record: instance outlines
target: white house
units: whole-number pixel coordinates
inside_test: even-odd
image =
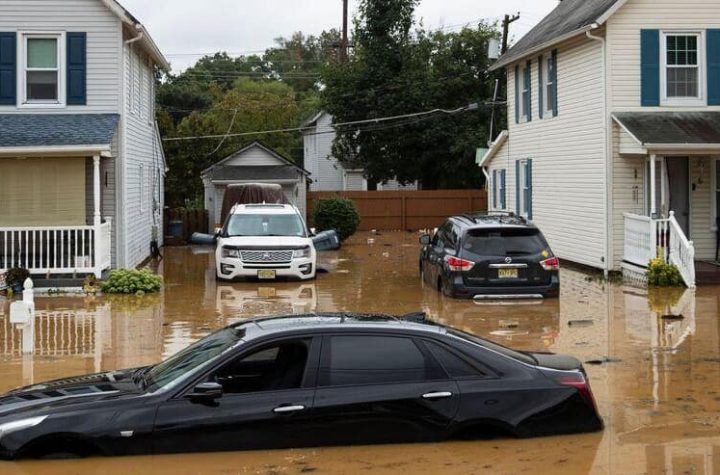
[[[0,271],[17,266],[43,276],[95,274],[99,276],[112,267],[136,267],[150,256],[151,241],[162,238],[163,185],[165,170],[163,151],[154,118],[154,76],[158,69],[169,69],[168,63],[142,24],[114,0],[0,0]]]
[[[695,286],[696,270],[714,268],[703,261],[716,261],[717,220],[720,207],[720,3],[714,0],[565,0],[501,58],[492,68],[507,70],[509,130],[503,130],[481,162],[489,177],[491,210],[512,210],[537,222],[561,258],[609,271],[624,269],[641,275],[660,247],[680,269],[688,286]]]
[[[209,224],[211,229],[222,225],[222,218],[221,214],[226,188],[230,185],[252,184],[256,183],[281,185],[288,202],[296,206],[306,219],[306,204],[309,172],[258,141],[254,142],[215,164],[202,172],[202,178],[204,186],[204,199],[205,207],[209,212]]]
[[[333,126],[333,117],[325,111],[321,111],[303,124],[304,146],[304,166],[310,173],[312,180],[309,191],[367,191],[370,187],[362,169],[347,169],[332,155],[332,146],[336,136],[335,130]],[[394,179],[377,185],[376,190],[383,191],[416,190],[418,184],[402,185]]]

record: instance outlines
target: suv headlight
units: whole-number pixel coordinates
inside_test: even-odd
[[[293,254],[293,258],[295,259],[310,258],[311,256],[311,249],[310,247],[306,247],[306,248],[295,250]]]
[[[221,254],[223,258],[235,258],[239,259],[240,257],[240,250],[236,249],[228,248],[224,247],[222,248],[222,252]]]
[[[0,424],[0,440],[3,436],[19,431],[29,429],[36,426],[40,424],[47,419],[48,416],[41,416],[32,418],[24,419],[17,421],[9,422],[4,424]]]

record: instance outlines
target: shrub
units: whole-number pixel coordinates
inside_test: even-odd
[[[23,286],[26,279],[30,277],[30,273],[27,269],[19,268],[12,268],[7,271],[6,276],[6,284],[10,287],[16,289],[22,289]]]
[[[146,269],[138,270],[120,269],[111,272],[108,280],[103,283],[102,288],[102,292],[110,294],[135,294],[139,295],[158,292],[161,289],[163,282],[161,277]]]
[[[333,198],[331,199],[321,199],[316,202],[313,215],[314,224],[318,231],[333,230],[337,231],[341,241],[345,240],[354,234],[357,230],[360,223],[360,217],[354,203],[350,200],[342,198]]]
[[[676,266],[665,261],[664,257],[658,257],[658,258],[651,260],[647,271],[648,285],[652,287],[679,287],[684,285],[682,277],[677,267]]]

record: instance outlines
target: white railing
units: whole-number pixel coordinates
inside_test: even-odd
[[[649,217],[625,213],[624,261],[642,267],[648,267],[649,261],[655,258],[659,255],[663,255],[668,262],[678,267],[685,283],[690,288],[695,288],[695,251],[693,242],[687,239],[673,212],[670,212],[670,217],[666,219],[653,219]]]
[[[104,270],[109,269],[111,264],[111,224],[109,220],[98,227],[91,226],[18,227],[9,228],[5,227],[0,228],[0,272],[17,267],[26,269],[33,274],[93,274],[100,276]]]

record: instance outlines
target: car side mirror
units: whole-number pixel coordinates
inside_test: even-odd
[[[431,243],[431,239],[430,235],[426,234],[422,234],[424,235],[420,236],[420,243],[423,245],[428,245]]]
[[[219,399],[223,396],[223,388],[221,384],[213,382],[205,382],[197,385],[187,397],[193,402],[198,403],[212,403]]]

